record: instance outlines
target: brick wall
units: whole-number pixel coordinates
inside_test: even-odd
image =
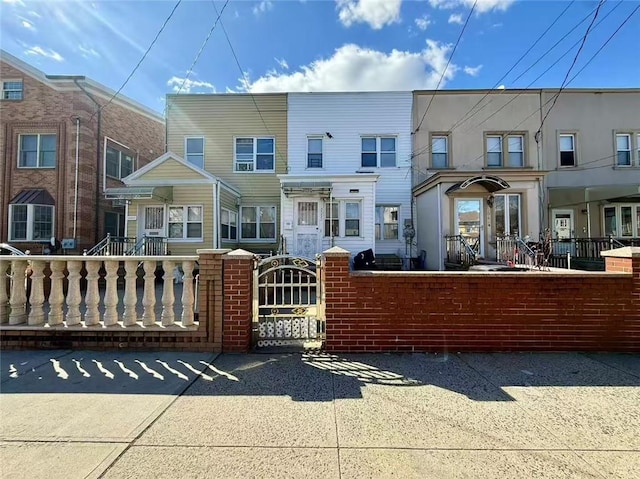
[[[640,351],[640,250],[637,258],[607,258],[608,273],[576,273],[560,274],[544,272],[504,273],[437,273],[349,272],[349,252],[326,253],[325,261],[326,321],[326,350],[336,352],[389,351],[560,351],[580,350]]]
[[[223,340],[222,351],[227,352],[248,352],[251,348],[252,313],[253,295],[253,275],[254,255],[244,250],[236,250],[224,256],[224,304],[223,325]]]

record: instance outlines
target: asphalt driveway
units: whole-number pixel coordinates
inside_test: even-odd
[[[0,437],[0,471],[3,478],[68,478],[287,477],[348,478],[380,477],[419,478],[592,477],[635,478],[640,467],[640,355],[529,354],[393,355],[265,354],[243,355],[68,351],[1,352]]]

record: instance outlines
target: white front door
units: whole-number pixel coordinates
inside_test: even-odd
[[[563,210],[553,209],[553,235],[559,239],[570,239],[573,235],[574,228],[573,219],[573,210]]]
[[[455,218],[456,234],[463,236],[469,245],[475,248],[481,257],[484,256],[484,242],[483,219],[483,198],[472,198],[468,199],[455,199]]]
[[[146,236],[154,236],[159,237],[164,235],[164,206],[146,206],[144,209],[144,223],[143,234]]]
[[[295,207],[295,231],[294,229],[295,251],[296,255],[308,258],[314,258],[316,254],[320,252],[320,242],[321,238],[320,221],[320,204],[319,200],[313,199],[297,199]]]

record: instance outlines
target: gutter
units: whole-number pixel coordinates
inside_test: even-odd
[[[96,209],[94,227],[94,243],[98,243],[100,241],[99,232],[99,220],[98,209],[100,198],[100,148],[101,126],[101,105],[78,81],[75,77],[73,80],[76,85],[96,106],[97,120],[96,151],[96,166],[95,203]]]

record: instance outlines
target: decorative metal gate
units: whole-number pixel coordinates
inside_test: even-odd
[[[257,263],[254,274],[253,323],[254,344],[257,348],[272,346],[298,346],[310,348],[317,348],[321,346],[325,333],[325,326],[323,310],[320,261],[285,255],[267,257]]]

